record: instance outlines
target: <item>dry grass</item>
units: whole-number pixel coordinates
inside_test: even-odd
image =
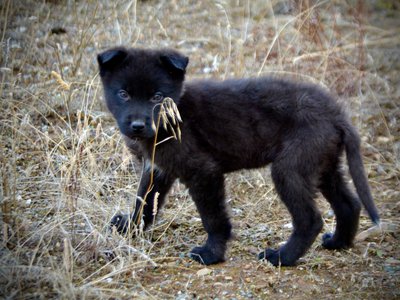
[[[84,299],[173,298],[179,299],[204,298],[336,298],[351,299],[400,297],[399,217],[400,91],[398,82],[400,66],[400,16],[398,3],[388,1],[296,1],[246,1],[242,0],[200,1],[181,0],[167,1],[21,1],[5,0],[0,3],[1,68],[0,73],[1,119],[1,194],[0,297],[9,299],[42,298]],[[131,211],[141,167],[129,154],[113,121],[104,108],[95,59],[97,53],[116,44],[150,47],[171,46],[179,49],[191,57],[188,77],[209,77],[254,76],[265,74],[315,82],[325,86],[338,95],[348,109],[363,138],[365,164],[376,201],[386,225],[384,232],[366,234],[350,251],[330,252],[322,249],[317,241],[297,267],[277,269],[256,260],[256,255],[264,246],[281,243],[290,233],[290,217],[277,198],[266,169],[236,173],[227,177],[228,199],[231,205],[237,239],[232,242],[227,262],[207,269],[189,260],[186,255],[190,248],[201,243],[205,236],[197,213],[184,187],[178,184],[174,187],[168,204],[153,229],[134,239],[124,238],[108,230],[108,222],[117,210]],[[334,221],[325,202],[320,200],[326,230],[333,230]],[[367,230],[372,223],[363,215],[360,230]]]

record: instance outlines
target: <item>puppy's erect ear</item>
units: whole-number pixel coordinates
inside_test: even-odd
[[[103,75],[105,72],[110,71],[121,64],[123,60],[127,57],[128,53],[126,49],[123,47],[119,47],[117,48],[113,48],[106,51],[102,53],[98,54],[97,59],[99,65],[100,71],[100,75]]]
[[[184,75],[189,61],[189,58],[175,51],[169,51],[164,53],[160,56],[160,60],[163,66],[169,71],[174,74],[180,75]]]

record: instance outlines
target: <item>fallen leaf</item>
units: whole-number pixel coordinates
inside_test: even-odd
[[[386,232],[393,232],[395,231],[397,226],[395,224],[387,222],[383,222],[378,225],[372,227],[359,233],[356,238],[357,241],[363,241],[367,239],[368,238],[372,238],[377,236]]]

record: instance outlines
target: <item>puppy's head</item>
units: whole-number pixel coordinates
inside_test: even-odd
[[[117,47],[108,50],[102,53],[97,56],[107,107],[113,115],[117,122],[121,132],[126,136],[130,138],[147,139],[153,138],[155,134],[153,123],[157,119],[160,108],[160,105],[165,97],[170,97],[177,103],[181,95],[185,73],[188,62],[188,58],[176,51],[171,49],[152,50]]]

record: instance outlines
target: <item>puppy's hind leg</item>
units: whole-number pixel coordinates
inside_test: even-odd
[[[294,265],[299,258],[307,251],[321,230],[323,225],[321,216],[315,205],[313,187],[309,178],[300,170],[295,166],[286,164],[291,162],[285,159],[280,162],[274,162],[272,169],[272,177],[277,191],[283,201],[288,209],[292,217],[293,227],[293,231],[288,241],[277,250],[271,249],[267,249],[263,252],[259,254],[259,259],[266,259],[274,265],[290,266]]]
[[[322,246],[328,249],[343,249],[351,247],[357,231],[361,206],[360,202],[356,196],[352,193],[344,181],[343,176],[337,166],[330,173],[326,173],[321,179],[320,189],[325,198],[328,200],[336,216],[336,229],[334,234],[329,233],[323,234],[323,239]]]

